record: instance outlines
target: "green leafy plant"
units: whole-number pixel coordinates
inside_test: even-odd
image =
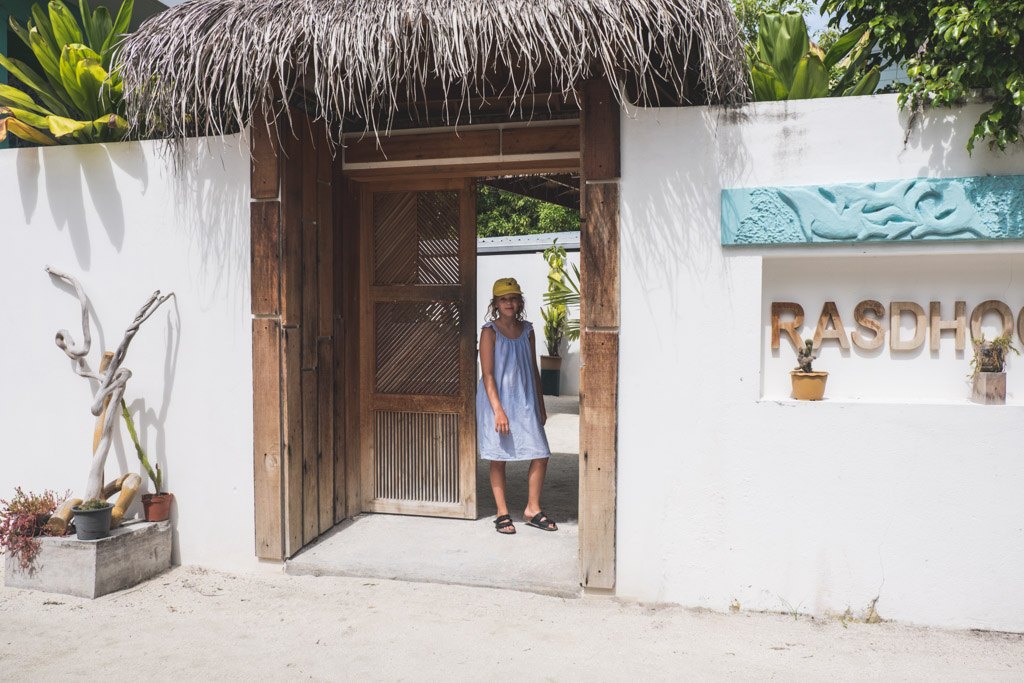
[[[1012,345],[1012,335],[1001,335],[988,342],[982,334],[980,340],[974,342],[974,355],[970,363],[973,369],[972,376],[976,376],[980,372],[1003,372],[1009,351],[1020,356],[1020,351]]]
[[[565,333],[568,314],[566,306],[549,302],[546,306],[541,308],[541,315],[544,322],[544,332],[545,342],[549,356],[558,356],[561,343]],[[546,249],[542,254],[549,267],[548,280],[548,293],[559,288],[567,259],[567,252],[555,239],[551,246]]]
[[[566,324],[566,315],[565,311],[549,306],[541,308],[541,315],[544,322],[544,335],[546,348],[549,356],[558,356],[561,343],[564,336],[564,332]]]
[[[883,56],[888,62],[904,65],[911,83],[900,87],[900,105],[918,111],[925,107],[958,105],[970,97],[980,97],[989,105],[976,122],[967,146],[971,152],[978,141],[988,141],[990,147],[1002,150],[1021,140],[1024,104],[1024,0],[974,0],[967,2],[939,0],[824,0],[821,11],[831,13],[833,26],[845,21],[870,29]]]
[[[154,487],[154,493],[164,493],[162,486],[162,472],[158,463],[154,466],[151,465],[146,454],[139,441],[135,425],[127,406],[126,402],[122,397],[121,404],[122,415],[127,427],[130,436],[136,450],[137,456],[146,471],[152,482]]]
[[[101,499],[93,498],[71,508],[76,511],[91,511],[102,510],[114,506],[109,501]]]
[[[135,0],[124,0],[114,20],[104,6],[92,12],[86,0],[79,0],[80,24],[62,0],[51,0],[46,11],[39,5],[33,5],[30,18],[24,26],[11,17],[10,29],[29,48],[36,59],[38,69],[20,60],[0,55],[0,64],[25,86],[26,90],[0,83],[0,141],[10,134],[27,141],[42,145],[115,141],[124,138],[129,127],[123,116],[121,77],[111,66],[122,36],[128,31]]]
[[[805,20],[801,13],[791,12],[782,14],[773,12],[759,17],[756,44],[746,46],[754,101],[771,101],[871,94],[879,84],[880,72],[877,66],[867,66],[867,59],[871,52],[873,45],[868,29],[862,26],[853,28],[838,38],[826,53],[810,41]]]
[[[805,16],[814,9],[814,3],[807,0],[731,0],[731,4],[741,29],[744,42],[752,45],[756,43],[758,32],[759,19],[769,13],[776,13],[797,12]]]
[[[46,490],[39,494],[24,492],[19,486],[10,500],[0,500],[0,550],[18,559],[20,567],[25,570],[30,569],[40,547],[38,537],[46,534],[46,521],[55,510],[59,502],[70,496],[70,491],[62,495],[54,491]]]
[[[573,342],[580,338],[580,322],[579,318],[569,316],[567,312],[571,309],[579,310],[580,302],[580,272],[576,264],[570,264],[572,270],[571,274],[565,267],[565,263],[561,266],[560,275],[557,279],[549,277],[549,289],[544,295],[545,301],[550,305],[564,307],[567,313],[564,332],[566,338]]]

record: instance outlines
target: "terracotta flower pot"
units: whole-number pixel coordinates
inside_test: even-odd
[[[824,395],[828,372],[803,372],[794,370],[790,372],[792,381],[792,393],[794,398],[800,400],[821,400]]]
[[[141,497],[144,509],[144,514],[146,521],[154,522],[165,521],[169,519],[171,506],[173,499],[173,494],[169,493],[161,493],[157,494],[145,494]]]

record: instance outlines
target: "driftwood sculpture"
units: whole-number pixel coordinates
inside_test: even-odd
[[[118,409],[131,371],[122,365],[129,345],[140,327],[165,301],[174,296],[173,292],[162,296],[159,290],[152,294],[135,316],[116,351],[104,353],[98,371],[94,372],[86,361],[91,347],[91,338],[87,299],[79,282],[74,277],[49,267],[45,269],[51,276],[64,281],[73,287],[81,305],[83,340],[81,345],[76,345],[68,330],[62,329],[56,333],[55,344],[75,362],[74,370],[80,376],[98,383],[90,412],[98,418],[94,432],[92,460],[87,481],[82,498],[72,498],[62,504],[51,518],[49,524],[52,532],[63,533],[71,518],[73,506],[93,498],[107,499],[115,493],[120,492],[113,511],[112,526],[118,525],[141,486],[141,477],[137,474],[126,474],[104,487],[104,471],[106,459],[113,436],[113,426],[118,418]]]

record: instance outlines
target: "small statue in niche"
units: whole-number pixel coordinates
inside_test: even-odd
[[[804,347],[798,350],[797,355],[798,365],[795,370],[806,373],[813,373],[812,362],[817,358],[813,351],[813,340],[809,339],[805,341]]]

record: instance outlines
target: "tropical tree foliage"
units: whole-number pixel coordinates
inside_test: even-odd
[[[1021,139],[1024,96],[1024,0],[975,0],[956,2],[949,0],[824,0],[822,9],[833,14],[833,24],[844,21],[869,27],[885,59],[904,65],[911,82],[902,88],[900,103],[916,109],[925,106],[950,106],[961,102],[970,95],[982,95],[991,104],[977,121],[968,145],[970,151],[978,140],[987,140],[992,148],[1003,149]]]
[[[27,141],[43,145],[110,141],[122,139],[129,127],[122,115],[122,85],[120,77],[111,67],[120,39],[128,30],[135,0],[124,0],[114,20],[105,6],[92,11],[86,0],[80,0],[79,9],[81,24],[61,0],[51,0],[46,11],[39,5],[33,5],[27,25],[22,25],[12,17],[10,21],[11,30],[29,48],[36,59],[35,66],[0,54],[0,64],[23,85],[24,89],[0,83],[0,141],[10,134]]]
[[[827,52],[811,42],[803,15],[797,12],[781,13],[770,12],[759,17],[756,42],[747,51],[755,102],[871,94],[878,85],[880,72],[877,66],[868,66],[867,61],[873,46],[870,31],[862,26],[851,29],[838,38]]]
[[[750,45],[756,44],[759,22],[760,18],[770,13],[778,13],[797,12],[805,16],[814,9],[814,3],[809,0],[731,0],[732,7],[742,30],[744,43]]]
[[[564,332],[566,337],[572,341],[578,340],[580,336],[580,317],[572,317],[570,312],[578,312],[581,300],[580,285],[580,271],[577,265],[566,260],[559,263],[559,271],[557,275],[549,274],[549,289],[544,294],[544,299],[548,306],[565,311],[564,316]],[[567,263],[572,269],[571,274],[566,268]]]
[[[482,185],[477,193],[477,221],[478,237],[508,236],[557,232],[576,231],[580,230],[580,217],[577,211],[551,203]]]

